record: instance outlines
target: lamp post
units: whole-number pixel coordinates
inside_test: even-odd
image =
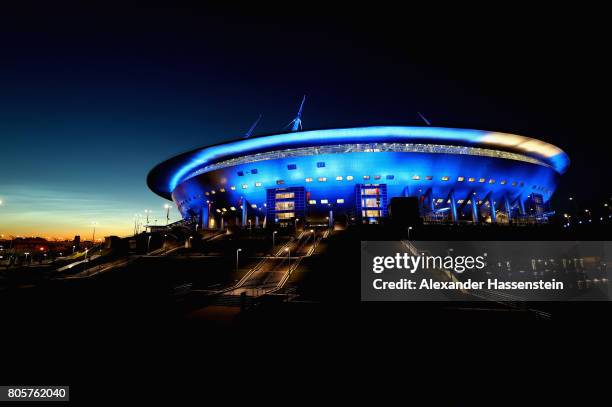
[[[239,248],[236,251],[236,272],[238,272],[239,266],[239,254],[242,250],[243,249]]]
[[[296,218],[294,222],[295,234],[297,237],[297,224],[299,220],[299,218]]]
[[[409,228],[408,226],[407,233],[407,239],[410,240],[410,231],[413,229],[411,225]]]
[[[149,215],[151,212],[150,210],[146,209],[144,211],[146,215],[146,223],[148,226],[149,222]]]
[[[28,255],[31,253],[27,252],[25,253],[23,254],[25,254],[25,258],[24,262],[26,265],[27,267],[27,263]]]
[[[290,250],[287,246],[285,249],[285,250],[288,254],[288,270],[292,269],[291,268],[291,261]]]
[[[76,253],[75,252],[75,250],[76,246],[74,244],[72,247],[72,254]]]
[[[272,236],[272,248],[274,251],[275,243],[275,236],[278,232],[277,231],[273,231]]]
[[[150,241],[152,237],[151,234],[148,238],[147,243],[147,254],[149,253],[150,249]]]

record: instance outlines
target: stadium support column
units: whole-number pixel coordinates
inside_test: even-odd
[[[492,223],[496,223],[497,222],[496,217],[496,210],[492,192],[489,192],[488,197],[489,204],[490,208],[490,215]]]
[[[242,198],[241,196],[242,208],[242,214],[241,225],[242,227],[246,227],[247,223],[247,203],[243,196]]]
[[[206,228],[211,228],[211,217],[214,217],[214,215],[211,216],[212,204],[212,202],[208,201],[207,202],[207,207],[206,216],[205,220]]]
[[[256,215],[255,218],[255,228],[259,228],[259,215]]]
[[[210,203],[207,203],[207,205],[202,207],[201,210],[200,229],[204,228],[208,229],[210,227],[209,222],[210,207]]]
[[[507,195],[508,194],[504,195],[504,201],[505,209],[507,216],[508,221],[510,224],[511,216],[511,206]]]
[[[519,195],[517,199],[518,199],[518,202],[521,215],[525,215],[526,213],[524,202],[522,198],[522,195]]]
[[[471,203],[472,216],[472,220],[474,224],[477,224],[479,221],[478,207],[475,195],[471,194],[473,195],[469,198]]]
[[[333,228],[334,220],[333,215],[333,211],[334,210],[330,209],[329,214],[329,227],[332,228]]]
[[[452,219],[453,224],[454,223],[458,223],[457,209],[455,195],[454,190],[451,190],[449,194],[450,203],[450,207]]]

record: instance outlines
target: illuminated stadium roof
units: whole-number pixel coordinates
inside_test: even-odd
[[[171,194],[178,184],[191,177],[223,165],[229,165],[248,156],[251,161],[274,159],[273,152],[309,155],[307,147],[324,146],[328,148],[367,148],[367,144],[375,144],[377,148],[386,148],[389,144],[406,152],[419,151],[433,145],[437,146],[438,152],[446,152],[460,154],[482,155],[530,162],[550,167],[561,175],[569,166],[569,158],[561,149],[543,141],[519,135],[479,130],[430,127],[376,126],[368,127],[304,131],[267,135],[231,141],[194,150],[174,157],[158,165],[149,173],[147,181],[150,188],[161,196],[171,200]]]

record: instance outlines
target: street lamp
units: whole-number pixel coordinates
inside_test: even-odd
[[[149,222],[149,215],[151,212],[151,210],[145,209],[144,211],[146,215],[146,223],[148,226]]]
[[[413,229],[411,225],[409,228],[408,226],[407,233],[407,239],[410,240],[410,231]]]
[[[295,232],[296,236],[297,234],[297,224],[299,220],[299,218],[296,218],[294,222]]]
[[[23,254],[25,254],[25,259],[24,264],[25,262],[27,266],[27,263],[28,255],[31,253],[27,252]]]
[[[76,246],[74,244],[72,247],[72,252],[74,255],[75,251]]]
[[[150,241],[152,237],[151,234],[148,238],[147,245],[147,254],[149,253],[150,249]]]
[[[273,231],[272,236],[273,243],[272,248],[273,250],[275,246],[275,236],[278,232],[277,231]]]
[[[238,272],[239,266],[239,254],[242,250],[243,249],[239,248],[236,251],[236,272]]]
[[[287,246],[285,249],[285,250],[288,254],[288,266],[289,266],[288,268],[290,271],[291,267],[291,261],[290,250]]]

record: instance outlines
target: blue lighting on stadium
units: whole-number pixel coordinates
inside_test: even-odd
[[[320,130],[287,133],[246,139],[204,148],[184,158],[188,161],[173,173],[168,184],[168,190],[173,191],[186,175],[197,168],[224,157],[240,154],[248,154],[253,151],[284,147],[298,146],[310,143],[367,143],[381,140],[381,138],[392,138],[410,142],[416,140],[422,140],[452,142],[474,145],[480,145],[484,148],[497,146],[516,147],[520,149],[521,143],[527,140],[534,140],[525,137],[479,130],[430,127],[378,126],[374,127]],[[560,149],[555,149],[554,154],[542,155],[558,172],[563,173],[569,164],[569,160],[566,154]],[[510,142],[484,143],[492,135],[506,136]],[[529,152],[539,155],[537,149]]]

